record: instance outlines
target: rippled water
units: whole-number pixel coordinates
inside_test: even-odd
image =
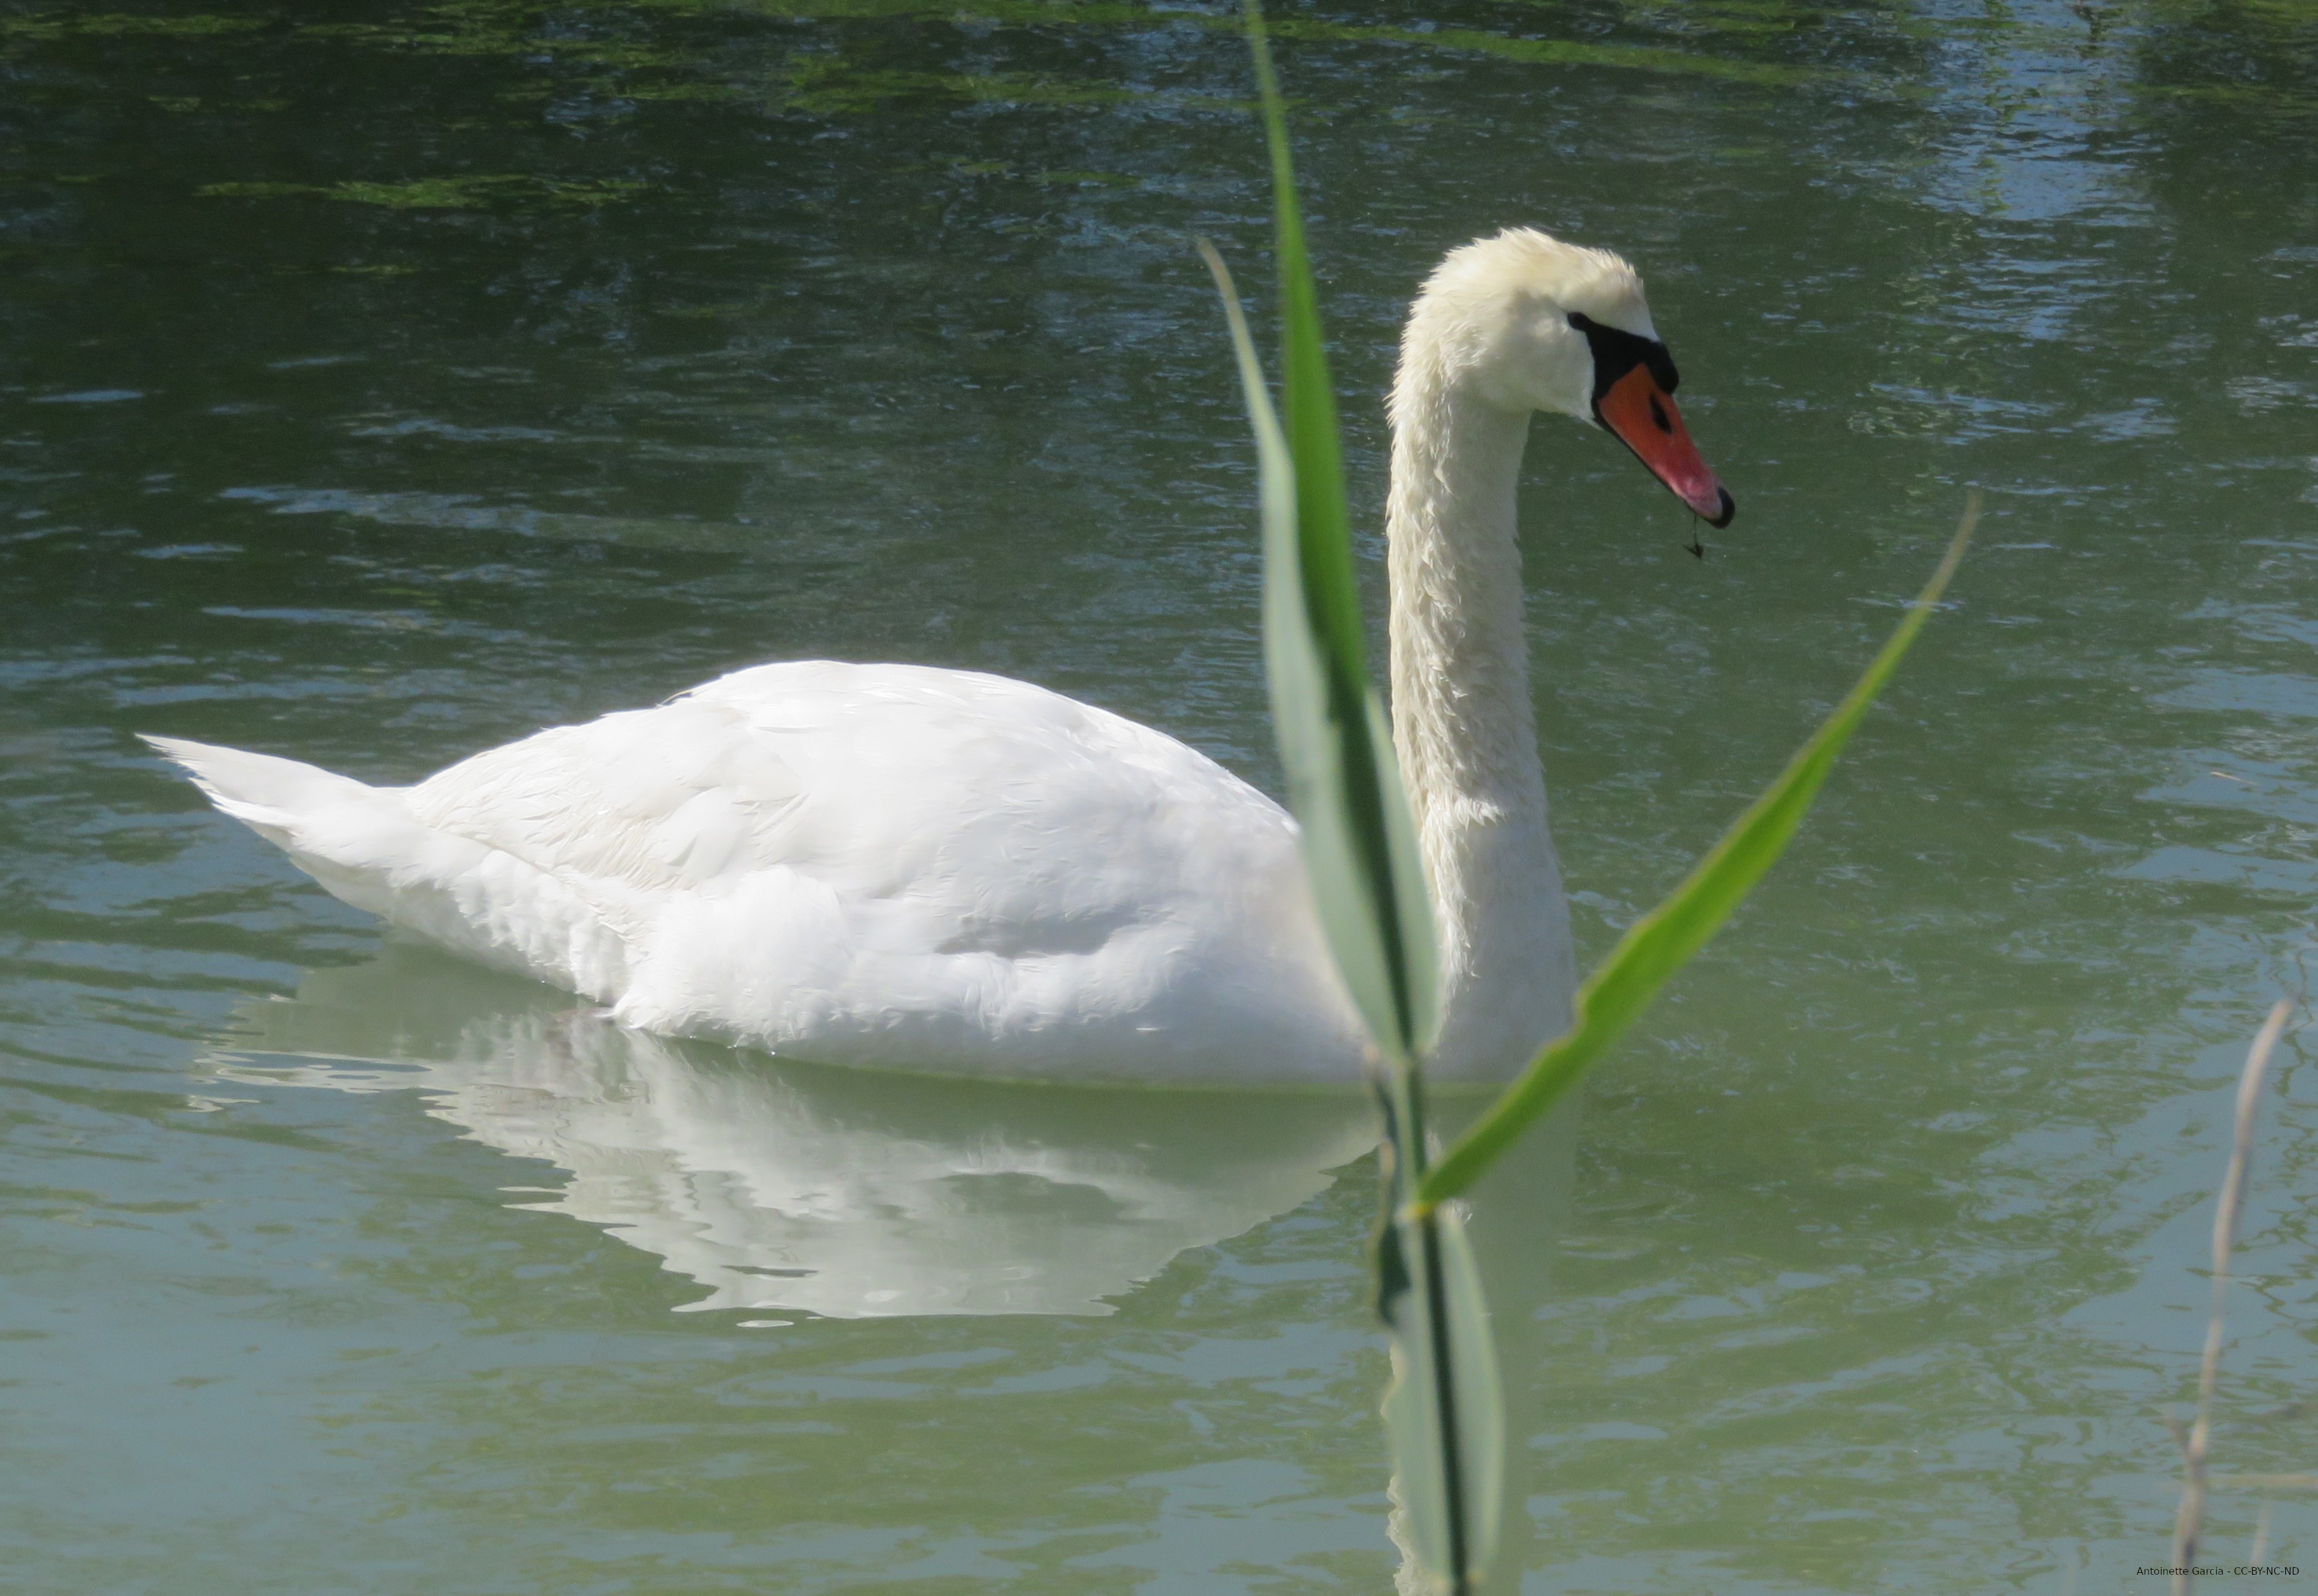
[[[9,9],[0,26],[6,171],[0,286],[0,802],[4,802],[0,1510],[14,1576],[39,1592],[1381,1591],[1391,1578],[1361,1245],[1373,1192],[1359,1115],[1325,1099],[1061,1092],[882,1079],[607,1033],[554,994],[390,945],[158,767],[133,731],[241,743],[395,782],[544,723],[647,702],[741,662],[823,654],[1014,673],[1166,728],[1267,783],[1246,444],[1193,230],[1262,279],[1265,193],[1229,7],[872,0],[558,5],[375,3],[319,11]],[[2134,1591],[2163,1552],[2175,1488],[2161,1410],[2190,1394],[2232,1077],[2265,1005],[2307,991],[2318,834],[2318,23],[2291,4],[1459,4],[1285,13],[1283,49],[1367,515],[1381,495],[1379,395],[1406,298],[1444,247],[1513,221],[1620,247],[1645,270],[1695,432],[1743,509],[1694,560],[1680,511],[1601,437],[1541,422],[1523,504],[1539,716],[1583,946],[1598,950],[1682,870],[1844,686],[1979,483],[1991,505],[1980,550],[1787,864],[1498,1203],[1499,1301],[1516,1323],[1537,1592]],[[2314,1085],[2292,1045],[2267,1114],[2215,1440],[2231,1475],[2310,1467]],[[2309,1494],[2233,1487],[2215,1501],[2215,1549],[2318,1560]]]

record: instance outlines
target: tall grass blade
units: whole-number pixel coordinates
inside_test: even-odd
[[[1258,452],[1263,531],[1265,650],[1275,727],[1320,923],[1342,977],[1388,1067],[1376,1081],[1386,1118],[1387,1215],[1378,1236],[1379,1306],[1390,1331],[1395,1377],[1385,1404],[1403,1519],[1403,1540],[1415,1571],[1438,1592],[1465,1596],[1491,1556],[1496,1535],[1504,1457],[1500,1389],[1478,1275],[1456,1208],[1442,1206],[1469,1185],[1634,1022],[1666,980],[1708,940],[1785,847],[1841,748],[1916,636],[1961,559],[1979,515],[1976,493],[1938,570],[1863,677],[1774,784],[1756,801],[1673,895],[1631,929],[1579,991],[1576,1028],[1548,1047],[1437,1166],[1429,1169],[1420,1060],[1435,1035],[1436,956],[1430,899],[1383,708],[1368,676],[1335,417],[1282,110],[1257,0],[1244,1],[1272,169],[1283,317],[1284,417],[1273,408],[1230,274],[1210,245],[1199,243],[1222,294]]]
[[[1495,1549],[1502,1508],[1505,1436],[1503,1394],[1478,1270],[1456,1204],[1418,1217],[1395,1215],[1380,1237],[1381,1287],[1379,1304],[1389,1329],[1392,1379],[1381,1408],[1391,1446],[1403,1545],[1413,1564],[1440,1590],[1461,1596],[1484,1570]],[[1444,1381],[1426,1359],[1446,1360],[1451,1377]]]
[[[1265,643],[1276,730],[1302,832],[1306,866],[1340,971],[1391,1067],[1377,1085],[1386,1120],[1387,1216],[1379,1234],[1379,1312],[1389,1331],[1394,1377],[1384,1405],[1410,1556],[1431,1585],[1452,1596],[1469,1591],[1495,1547],[1503,1466],[1500,1389],[1479,1278],[1453,1210],[1406,1216],[1426,1163],[1422,1082],[1409,1031],[1431,1025],[1431,912],[1385,725],[1358,653],[1352,654],[1369,730],[1369,761],[1334,713],[1329,655],[1305,596],[1299,544],[1317,539],[1296,494],[1297,463],[1271,399],[1230,273],[1208,241],[1197,243],[1222,296],[1257,450],[1265,557]],[[1381,932],[1399,906],[1366,888],[1380,877],[1360,873],[1362,845],[1392,853],[1402,904],[1414,904],[1423,919],[1399,945],[1404,955],[1415,943],[1426,957],[1403,982],[1422,978],[1426,1002],[1400,1006],[1387,975],[1394,943]],[[1379,809],[1400,816],[1397,825],[1362,838],[1359,811],[1344,799],[1365,770]]]
[[[1310,602],[1303,545],[1327,540],[1327,528],[1305,521],[1297,486],[1301,473],[1269,395],[1229,272],[1207,239],[1197,240],[1223,297],[1257,449],[1264,558],[1263,627],[1265,661],[1276,735],[1319,919],[1340,975],[1380,1050],[1397,1069],[1406,1070],[1430,1035],[1434,977],[1429,905],[1382,709],[1366,681],[1364,661],[1334,649],[1323,630],[1331,618]],[[1349,543],[1340,521],[1335,541]],[[1356,594],[1352,619],[1358,646]]]
[[[1229,273],[1210,246],[1199,244],[1223,296],[1258,453],[1264,549],[1264,641],[1275,729],[1318,918],[1338,970],[1387,1066],[1376,1082],[1386,1116],[1387,1218],[1379,1236],[1379,1308],[1389,1330],[1395,1377],[1385,1405],[1413,1572],[1447,1596],[1469,1592],[1494,1547],[1502,1472],[1501,1398],[1478,1273],[1454,1213],[1404,1218],[1428,1156],[1419,1060],[1435,1036],[1437,967],[1430,896],[1383,707],[1369,677],[1332,391],[1279,92],[1256,0],[1246,0],[1247,21],[1274,179],[1275,224],[1283,313],[1284,421],[1272,406]]]
[[[1545,1048],[1489,1109],[1417,1183],[1415,1197],[1420,1210],[1466,1191],[1533,1121],[1557,1103],[1648,1006],[1666,980],[1710,938],[1784,849],[1848,737],[1892,673],[1943,594],[1972,537],[1981,508],[1975,489],[1938,568],[1867,669],[1777,779],[1745,811],[1675,892],[1631,928],[1579,988],[1575,1027]]]
[[[1333,399],[1314,286],[1303,238],[1281,103],[1255,0],[1248,0],[1248,21],[1274,178],[1277,246],[1283,314],[1284,418],[1256,419],[1270,406],[1243,322],[1235,317],[1235,336],[1266,480],[1264,637],[1276,732],[1324,932],[1348,990],[1388,1062],[1405,1069],[1430,1043],[1435,1030],[1436,964],[1429,896],[1383,706],[1369,677]]]

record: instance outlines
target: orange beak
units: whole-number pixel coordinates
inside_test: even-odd
[[[1602,393],[1595,404],[1595,416],[1627,446],[1654,475],[1701,517],[1718,528],[1728,525],[1735,514],[1735,502],[1702,458],[1687,433],[1674,400],[1644,364],[1635,364]]]

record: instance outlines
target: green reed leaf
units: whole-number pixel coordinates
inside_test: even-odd
[[[1464,1192],[1528,1126],[1568,1093],[1612,1044],[1640,1016],[1664,982],[1711,937],[1784,849],[1843,746],[1894,670],[1946,587],[1970,542],[1981,509],[1976,489],[1940,564],[1892,634],[1853,687],[1774,783],[1744,811],[1678,888],[1628,932],[1579,988],[1574,1028],[1542,1050],[1515,1081],[1415,1185],[1418,1211]]]
[[[1450,1204],[1418,1217],[1400,1215],[1389,1220],[1379,1239],[1380,1306],[1389,1329],[1392,1379],[1381,1408],[1391,1445],[1398,1538],[1412,1564],[1439,1590],[1462,1596],[1496,1550],[1503,1493],[1504,1399],[1478,1271],[1457,1206]]]
[[[1578,992],[1577,1027],[1546,1049],[1437,1167],[1429,1170],[1420,1060],[1436,1031],[1436,955],[1430,898],[1384,711],[1367,671],[1337,426],[1280,96],[1257,0],[1244,1],[1272,169],[1284,335],[1284,419],[1272,404],[1229,271],[1205,239],[1199,244],[1222,294],[1258,453],[1264,553],[1264,641],[1275,727],[1320,923],[1341,975],[1389,1069],[1377,1082],[1386,1120],[1386,1215],[1378,1237],[1379,1307],[1390,1332],[1394,1379],[1385,1402],[1407,1577],[1447,1596],[1466,1596],[1494,1553],[1503,1487],[1502,1399],[1481,1283],[1451,1197],[1463,1191],[1625,1031],[1670,975],[1711,937],[1785,847],[1837,755],[1919,630],[1961,558],[1979,513],[1976,494],[1940,568],[1870,668],[1819,731],[1670,899],[1631,929]]]
[[[1494,1548],[1503,1467],[1500,1396],[1481,1287],[1456,1215],[1442,1210],[1402,1219],[1425,1168],[1426,1144],[1419,1059],[1435,1035],[1437,967],[1430,896],[1382,704],[1369,677],[1334,402],[1279,93],[1256,0],[1247,0],[1247,23],[1272,166],[1283,323],[1285,421],[1273,408],[1229,273],[1210,245],[1199,243],[1222,293],[1258,453],[1264,553],[1264,642],[1275,728],[1318,919],[1341,976],[1388,1068],[1376,1081],[1386,1118],[1387,1220],[1379,1237],[1379,1297],[1397,1373],[1386,1403],[1410,1574],[1449,1596],[1464,1596]]]
[[[1430,900],[1383,705],[1368,674],[1335,416],[1313,282],[1304,243],[1280,100],[1253,0],[1249,0],[1249,25],[1272,163],[1283,321],[1285,420],[1272,408],[1228,272],[1204,240],[1200,246],[1224,296],[1259,453],[1265,560],[1263,639],[1276,734],[1322,928],[1348,991],[1386,1059],[1404,1071],[1430,1043],[1435,1031],[1437,971]]]

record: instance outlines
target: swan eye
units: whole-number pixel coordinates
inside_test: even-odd
[[[1595,365],[1594,397],[1596,404],[1618,381],[1638,366],[1647,370],[1660,390],[1671,396],[1679,386],[1679,374],[1663,342],[1596,322],[1581,312],[1569,312],[1568,324],[1586,337]]]

